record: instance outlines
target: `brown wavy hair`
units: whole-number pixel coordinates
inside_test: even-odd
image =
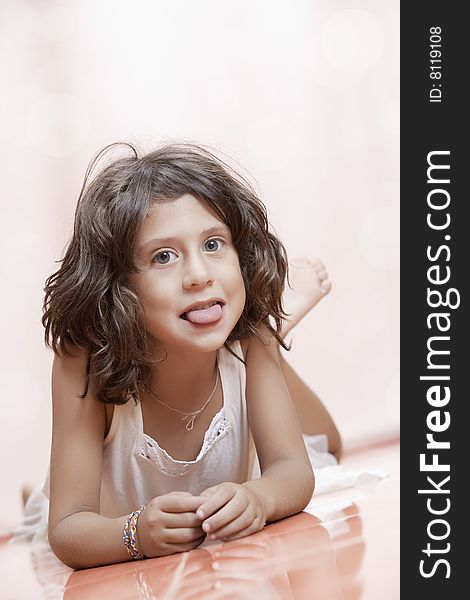
[[[285,315],[281,301],[287,270],[286,250],[279,240],[269,229],[266,209],[247,180],[203,147],[191,144],[169,144],[141,156],[133,144],[117,142],[101,150],[88,167],[76,208],[73,233],[59,269],[46,279],[42,322],[45,328],[45,343],[57,354],[71,355],[71,347],[86,348],[89,357],[85,395],[88,391],[89,375],[92,368],[97,398],[104,403],[124,404],[131,396],[138,397],[140,389],[148,385],[154,364],[143,323],[143,313],[139,299],[128,283],[128,274],[138,272],[134,259],[134,245],[136,236],[153,203],[178,198],[188,193],[204,202],[229,228],[237,251],[246,292],[246,302],[242,315],[225,343],[225,347],[232,352],[229,343],[258,333],[260,326],[265,325],[284,348],[288,349],[280,336],[281,323]],[[93,171],[106,152],[121,146],[127,147],[132,154],[114,159],[92,176]]]

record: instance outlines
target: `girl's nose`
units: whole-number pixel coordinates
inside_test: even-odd
[[[183,288],[188,289],[195,287],[202,287],[213,282],[213,279],[208,265],[203,256],[199,255],[188,259],[183,280]]]

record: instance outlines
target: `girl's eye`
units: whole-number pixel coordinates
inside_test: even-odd
[[[221,248],[224,243],[223,240],[214,238],[215,239],[210,239],[205,242],[204,245],[204,249],[208,252],[216,252]]]
[[[168,264],[172,262],[177,258],[174,252],[168,250],[164,250],[157,253],[154,258],[154,262],[164,265]],[[174,257],[173,259],[171,258]]]

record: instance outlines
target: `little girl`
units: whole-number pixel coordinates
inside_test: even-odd
[[[46,342],[55,351],[52,373],[53,424],[50,475],[43,488],[32,493],[24,510],[61,561],[76,569],[186,551],[198,546],[205,538],[231,540],[254,533],[270,522],[299,512],[309,503],[314,489],[314,477],[302,434],[328,434],[329,452],[338,458],[341,447],[338,431],[320,400],[300,379],[279,353],[287,333],[331,287],[321,262],[302,261],[290,267],[290,284],[283,301],[282,294],[288,268],[284,246],[269,230],[265,208],[247,182],[205,149],[191,145],[167,145],[141,157],[133,146],[126,144],[133,154],[112,161],[94,176],[92,172],[108,147],[90,164],[77,206],[73,234],[59,270],[46,280],[43,322]],[[260,477],[252,480],[254,449],[259,462]]]

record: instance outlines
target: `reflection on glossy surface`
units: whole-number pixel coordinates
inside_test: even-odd
[[[205,599],[210,600],[243,598],[296,599],[327,599],[344,598],[344,587],[338,566],[336,548],[341,556],[346,546],[349,552],[353,546],[364,546],[358,537],[361,528],[356,506],[351,505],[346,512],[336,510],[331,516],[330,527],[341,522],[343,526],[331,536],[325,523],[306,512],[267,526],[264,530],[246,538],[225,543],[211,543],[190,552],[160,558],[103,567],[81,572],[74,572],[67,583],[64,600],[68,600],[116,597],[142,600],[167,599],[190,600]],[[347,563],[345,574],[348,580],[353,580],[360,565],[362,553],[362,547],[352,568],[344,555],[339,563]]]

